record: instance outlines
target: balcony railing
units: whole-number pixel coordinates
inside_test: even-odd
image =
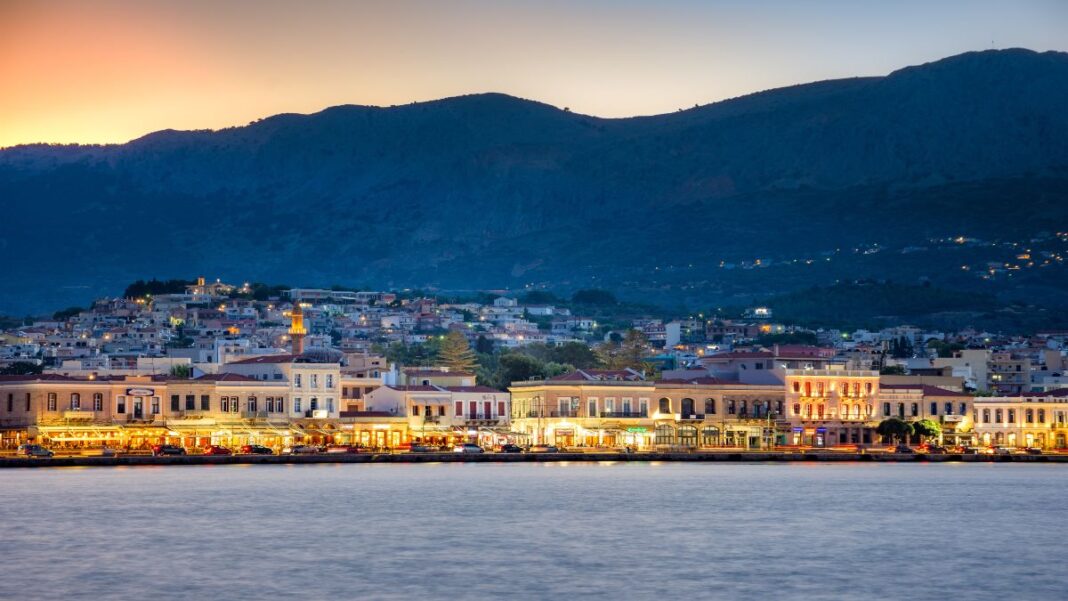
[[[644,418],[648,416],[644,413],[635,411],[605,411],[600,414],[600,417],[608,419],[623,418]]]
[[[267,411],[249,410],[243,410],[241,413],[243,419],[266,419],[269,415]]]

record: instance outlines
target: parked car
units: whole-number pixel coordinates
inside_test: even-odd
[[[522,448],[517,445],[513,444],[505,444],[501,445],[498,452],[503,453],[522,453]]]
[[[998,455],[1011,455],[1014,451],[1008,447],[999,446],[993,448],[993,454]]]
[[[476,444],[470,443],[463,443],[453,447],[453,452],[457,453],[466,454],[479,454],[484,453],[484,449]]]
[[[528,453],[555,453],[560,452],[558,447],[551,445],[534,445],[528,448]]]
[[[174,456],[186,455],[186,450],[182,447],[176,445],[165,444],[161,445],[156,445],[152,447],[152,456],[163,456],[167,455]]]
[[[117,449],[105,446],[101,448],[101,457],[114,457],[118,455],[118,451]]]
[[[412,453],[426,453],[437,452],[440,450],[436,447],[419,444],[411,444],[408,450]]]
[[[1042,455],[1043,453],[1043,449],[1036,447],[1030,447],[1025,450],[1026,453],[1030,455]]]
[[[993,454],[993,449],[986,447],[964,447],[963,454],[974,455],[980,455]]]
[[[50,458],[54,456],[54,452],[38,444],[23,444],[18,447],[18,454],[28,457],[37,458]]]
[[[239,451],[243,454],[266,455],[272,455],[274,454],[273,450],[265,446],[252,444],[253,445],[243,445]]]
[[[326,453],[335,454],[354,454],[364,452],[367,450],[360,445],[332,445],[326,448]]]
[[[896,445],[894,452],[897,454],[913,454],[916,452],[912,448],[907,445]]]
[[[292,445],[294,446],[285,447],[282,451],[282,455],[316,454],[323,452],[319,447],[308,445]]]
[[[205,455],[222,456],[233,455],[233,452],[229,448],[218,445],[210,445],[204,448],[203,453]]]
[[[945,454],[949,451],[946,447],[939,445],[929,445],[926,450],[927,453],[932,454]]]

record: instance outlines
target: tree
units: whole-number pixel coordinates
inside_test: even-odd
[[[476,344],[475,349],[478,354],[489,354],[493,352],[494,346],[493,340],[489,339],[481,333],[476,340]]]
[[[572,297],[572,302],[579,305],[608,306],[613,306],[617,304],[617,300],[613,294],[605,290],[597,289],[584,289],[575,292]]]
[[[23,361],[17,361],[1,368],[0,369],[0,375],[34,375],[42,373],[43,369],[43,366],[35,363]]]
[[[499,367],[496,379],[497,387],[504,388],[508,386],[513,382],[528,380],[535,378],[543,378],[545,374],[545,364],[530,356],[520,353],[509,353],[501,356],[499,362]]]
[[[915,434],[919,436],[922,444],[927,438],[935,438],[941,435],[941,427],[939,423],[929,419],[922,419],[912,424]]]
[[[648,338],[641,330],[631,329],[625,335],[617,348],[609,347],[602,347],[602,354],[601,359],[605,365],[611,369],[619,369],[630,368],[640,370],[648,368],[644,360],[648,345]]]
[[[597,356],[593,350],[586,344],[578,342],[569,342],[562,345],[554,347],[550,350],[550,357],[551,361],[563,364],[567,364],[579,369],[597,368],[600,364]]]
[[[454,371],[469,372],[476,370],[478,366],[478,360],[475,352],[471,350],[467,339],[461,332],[454,330],[448,333],[442,341],[438,357],[440,362]]]
[[[892,365],[886,366],[880,369],[880,375],[906,375],[906,371],[904,366],[900,365]]]
[[[192,368],[188,365],[180,364],[176,364],[172,366],[170,372],[171,376],[180,379],[189,379],[192,374]]]
[[[914,433],[914,426],[910,423],[898,418],[889,418],[879,423],[876,431],[880,436],[889,437],[893,440],[903,443]]]

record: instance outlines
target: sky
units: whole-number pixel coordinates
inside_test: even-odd
[[[776,87],[832,78],[874,75],[972,50],[1015,47],[1068,52],[1068,0],[894,0],[639,1],[625,0],[415,0],[369,1],[181,0],[0,0],[0,148],[22,143],[120,143],[160,129],[213,129],[239,125],[280,112],[313,112],[339,104],[392,105],[479,92],[502,92],[593,115],[613,117],[662,113]]]

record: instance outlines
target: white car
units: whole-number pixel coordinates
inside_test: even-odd
[[[454,446],[453,450],[455,453],[468,454],[479,454],[484,453],[484,449],[479,446],[475,444],[469,443],[465,443]]]

